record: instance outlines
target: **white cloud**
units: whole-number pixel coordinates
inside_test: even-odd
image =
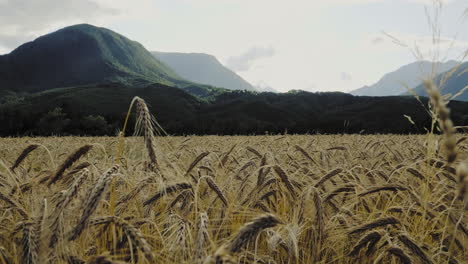
[[[70,24],[84,22],[94,22],[103,16],[114,15],[119,12],[111,7],[106,7],[90,0],[71,0],[67,1],[61,0],[44,0],[40,1],[20,0],[4,0],[0,2],[0,40],[0,46],[11,49],[42,34],[48,33],[51,30],[66,26]]]
[[[252,47],[240,55],[236,56],[229,57],[226,62],[226,66],[231,69],[238,72],[244,71],[248,71],[256,60],[264,58],[269,58],[275,55],[275,50],[271,47],[266,48],[262,47]]]

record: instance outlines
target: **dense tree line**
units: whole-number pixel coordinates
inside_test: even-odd
[[[0,105],[0,136],[40,135],[116,135],[121,128],[131,98],[136,95],[145,99],[159,122],[168,133],[173,135],[200,134],[214,134],[231,135],[235,134],[322,133],[424,133],[431,123],[431,119],[425,108],[428,100],[419,101],[410,97],[357,97],[341,93],[313,93],[294,91],[286,94],[256,93],[241,91],[220,94],[210,102],[204,102],[178,89],[163,87],[130,90],[105,87],[105,88],[82,89],[58,91],[40,96],[27,96],[20,99],[12,98]],[[451,102],[452,118],[457,125],[468,125],[468,103]],[[410,116],[414,124],[406,118]]]

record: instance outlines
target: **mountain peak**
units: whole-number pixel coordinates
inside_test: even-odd
[[[400,67],[394,71],[384,75],[377,83],[351,91],[351,94],[365,96],[388,96],[399,95],[407,91],[406,88],[412,88],[420,84],[422,79],[447,71],[459,64],[459,62],[452,60],[445,62],[434,62],[421,60]]]
[[[59,87],[80,85],[108,81],[116,81],[126,84],[133,85],[143,80],[170,85],[177,85],[184,82],[174,71],[156,59],[139,43],[131,40],[111,30],[87,24],[79,24],[63,28],[22,45],[9,54],[0,57],[0,87],[9,87],[6,89],[29,91],[39,91]]]
[[[152,52],[155,57],[166,64],[170,67],[175,70],[175,72],[185,79],[195,82],[233,90],[250,90],[254,92],[255,88],[241,77],[221,64],[215,56],[203,53],[187,53],[165,52]]]

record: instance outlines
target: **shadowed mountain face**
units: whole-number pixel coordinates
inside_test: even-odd
[[[386,74],[375,84],[370,86],[366,86],[351,92],[352,95],[369,96],[390,96],[403,94],[408,90],[404,87],[413,88],[420,84],[422,79],[425,79],[432,75],[433,76],[449,70],[459,64],[457,61],[449,61],[445,63],[434,63],[427,61],[420,61],[406,65],[393,72]]]
[[[155,52],[151,53],[159,60],[163,62],[173,69],[178,75],[185,79],[193,82],[225,88],[231,90],[248,90],[252,91],[256,89],[241,77],[234,72],[222,65],[214,56],[200,53],[177,53]]]
[[[174,71],[156,59],[140,44],[110,30],[85,24],[80,24],[62,29],[34,40],[19,47],[9,54],[0,56],[0,89],[9,90],[34,92],[53,88],[88,84],[108,81],[131,85],[137,85],[142,82],[156,82],[171,85],[177,85],[184,82]]]
[[[458,95],[453,100],[468,101],[468,62],[466,62],[446,72],[439,74],[435,79],[435,83],[438,85],[441,92],[444,95],[450,94],[452,96]],[[421,84],[413,89],[413,92],[420,96],[428,96],[425,87]],[[408,92],[403,95],[408,95]]]

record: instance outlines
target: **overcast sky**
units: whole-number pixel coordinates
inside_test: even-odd
[[[432,0],[130,0],[0,0],[0,54],[8,53],[22,43],[65,26],[80,23],[88,23],[109,28],[143,44],[148,50],[182,52],[200,52],[214,55],[223,63],[254,85],[270,86],[279,91],[298,89],[313,91],[349,91],[375,82],[384,74],[416,60],[411,51],[416,45],[429,61],[438,50],[439,60],[460,58],[468,50],[468,2],[464,0],[445,0],[439,20],[442,41],[439,46],[432,43],[432,35],[425,12],[425,6],[432,15]],[[399,39],[402,43],[396,44],[391,36]]]

